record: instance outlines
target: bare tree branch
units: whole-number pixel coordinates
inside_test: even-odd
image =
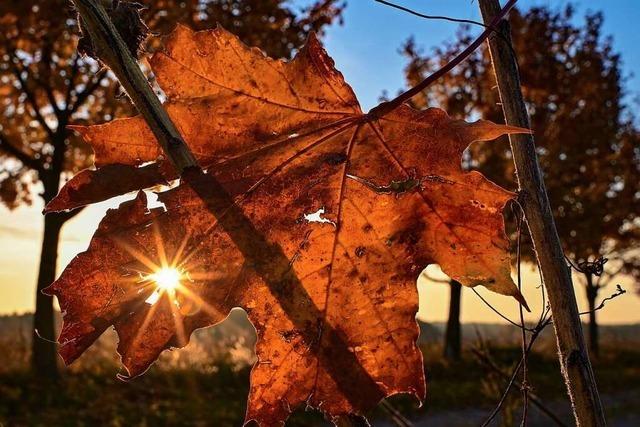
[[[390,419],[396,426],[401,427],[413,427],[413,423],[412,423],[406,418],[389,402],[385,399],[383,399],[380,404],[383,410],[389,415]]]
[[[7,136],[0,132],[0,150],[14,157],[26,166],[40,173],[45,171],[43,163],[20,150],[17,146],[10,142]]]
[[[593,371],[586,347],[578,310],[570,271],[562,260],[563,253],[537,158],[533,135],[523,135],[509,136],[517,176],[520,195],[534,249],[547,289],[549,302],[553,313],[561,372],[565,380],[576,422],[580,425],[605,426],[606,422]],[[504,9],[498,0],[480,0],[479,3],[484,22],[498,27],[505,37],[489,39],[489,49],[506,124],[530,129],[530,121],[522,93],[517,62],[512,50],[505,46],[505,39],[510,40],[510,28],[508,22],[494,23],[503,13]]]
[[[510,390],[515,383],[518,374],[524,362],[529,355],[536,340],[540,335],[541,332],[552,322],[552,318],[550,317],[537,324],[533,331],[528,344],[522,356],[511,374],[508,384],[504,391],[500,400],[497,405],[482,425],[482,427],[489,426],[504,404]]]
[[[479,362],[499,375],[503,378],[509,380],[510,376],[506,372],[496,365],[490,356],[484,352],[478,349],[471,349],[472,353],[476,356]],[[529,398],[534,405],[542,412],[550,418],[556,425],[564,427],[567,426],[555,413],[545,406],[541,399],[537,395],[530,391],[529,392]],[[519,388],[523,388],[525,385],[516,380],[514,380],[513,385]]]
[[[494,29],[505,17],[508,13],[515,5],[518,0],[509,0],[505,5],[495,16],[487,26],[487,28],[466,48],[444,66],[426,78],[417,85],[404,92],[395,98],[389,101],[380,104],[369,111],[368,116],[372,118],[384,116],[415,96],[441,77],[446,74],[466,59],[473,52],[484,43],[495,30]]]
[[[62,112],[58,104],[53,91],[50,83],[48,83],[37,76],[32,76],[32,78],[42,89],[47,97],[48,101],[57,117],[59,117],[61,112]]]
[[[80,54],[76,52],[73,57],[73,61],[71,67],[71,71],[69,75],[69,82],[66,93],[65,98],[65,103],[64,107],[68,114],[70,109],[71,99],[73,94],[73,90],[75,86],[74,83],[78,73],[79,69],[80,58]]]
[[[77,96],[75,103],[67,109],[68,115],[70,116],[77,111],[91,94],[100,86],[104,79],[107,75],[107,69],[103,68],[97,75],[94,81],[90,84],[81,92]]]
[[[510,319],[504,315],[497,309],[486,300],[475,288],[470,288],[480,299],[483,303],[504,320],[510,324],[516,327],[521,328],[529,332],[535,332],[535,328],[527,328],[526,326],[518,324],[518,323]]]
[[[412,9],[384,0],[374,0],[375,2],[394,8],[418,17],[427,19],[436,20],[441,20],[458,23],[463,23],[480,26],[485,28],[489,28],[488,26],[481,22],[465,19],[452,18],[447,16],[431,15],[424,14],[416,11]]]
[[[582,315],[589,314],[589,313],[597,311],[605,307],[606,302],[614,299],[628,292],[624,289],[618,284],[616,288],[616,291],[608,297],[604,298],[598,306],[592,310],[581,312],[578,314]]]
[[[35,115],[36,120],[37,120],[51,139],[55,139],[55,133],[47,123],[39,108],[35,94],[30,89],[26,80],[22,76],[22,72],[27,73],[27,77],[29,75],[28,70],[24,67],[20,67],[11,61],[11,67],[15,76],[19,83],[21,89],[26,95],[30,105]],[[12,56],[17,59],[15,55]]]

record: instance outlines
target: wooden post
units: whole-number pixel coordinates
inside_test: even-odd
[[[524,213],[547,291],[552,312],[561,368],[578,426],[606,426],[604,414],[586,347],[569,269],[565,260],[537,159],[533,135],[509,135]],[[511,43],[509,22],[503,21],[495,27],[504,37],[489,37],[490,52],[506,122],[510,125],[530,128],[530,122],[522,94],[516,58],[507,43]],[[490,23],[501,10],[499,0],[478,0],[485,23]]]

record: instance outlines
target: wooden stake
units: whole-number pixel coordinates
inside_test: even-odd
[[[516,169],[523,209],[551,306],[561,368],[578,426],[606,426],[606,421],[585,343],[570,272],[565,260],[538,162],[533,136],[521,134],[509,136]],[[490,36],[489,43],[492,62],[497,81],[506,123],[510,125],[530,128],[530,122],[522,94],[516,58],[507,43],[511,43],[510,28],[507,21],[503,21],[495,27],[505,38]],[[478,0],[485,24],[491,23],[501,8],[498,0]]]

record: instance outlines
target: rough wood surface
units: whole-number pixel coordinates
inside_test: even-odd
[[[552,311],[561,367],[571,401],[577,425],[582,426],[604,426],[606,423],[593,372],[585,344],[570,272],[565,260],[537,159],[533,135],[510,135],[510,139],[524,211],[548,295]],[[506,123],[513,126],[530,127],[529,119],[521,90],[519,73],[516,60],[507,43],[510,39],[510,30],[508,22],[504,21],[496,28],[503,34],[504,38],[492,36],[489,40],[490,52],[496,76]],[[479,5],[485,22],[489,24],[501,9],[498,0],[480,0]]]

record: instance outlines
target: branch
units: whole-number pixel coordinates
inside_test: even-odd
[[[391,420],[396,426],[401,427],[413,427],[413,423],[412,423],[407,419],[387,400],[383,399],[380,404],[382,408],[389,416]]]
[[[491,30],[495,35],[501,38],[504,38],[504,35],[503,35],[493,27],[484,24],[484,23],[472,20],[464,19],[453,18],[445,16],[433,15],[427,15],[406,7],[384,0],[372,0],[374,1],[387,6],[403,11],[415,16],[426,19],[437,20],[441,20],[466,24],[470,24],[480,26],[487,29]],[[514,56],[516,56],[515,51],[514,52]]]
[[[370,110],[367,116],[371,119],[379,118],[389,113],[422,91],[461,63],[483,43],[491,34],[494,30],[494,27],[504,19],[507,14],[515,5],[518,0],[509,0],[507,3],[491,21],[475,41],[444,66],[429,76],[417,85],[390,101],[384,102]]]
[[[497,309],[486,300],[474,287],[470,289],[479,297],[482,302],[504,320],[510,324],[516,327],[521,328],[529,332],[535,332],[535,328],[528,328],[522,324],[522,325],[510,319],[504,315]]]
[[[80,107],[93,92],[100,86],[104,79],[107,75],[107,68],[100,70],[97,76],[97,78],[81,92],[77,95],[76,100],[73,106],[67,108],[67,112],[69,116],[76,112]]]
[[[509,380],[510,376],[496,365],[490,357],[486,354],[477,349],[471,349],[472,353],[476,356],[479,362],[505,379]],[[530,391],[529,392],[529,398],[534,405],[542,412],[550,418],[557,425],[563,427],[568,427],[557,415],[544,405],[542,401],[537,395]],[[521,389],[525,387],[525,385],[514,379],[513,385]]]
[[[520,206],[512,205],[513,210],[517,221],[517,282],[518,290],[522,293],[522,279],[521,268],[522,260],[521,256],[522,236],[523,212]],[[522,385],[521,389],[523,394],[523,412],[521,426],[525,427],[527,422],[530,396],[529,394],[528,373],[528,357],[524,357],[523,362],[523,368]],[[523,309],[523,305],[519,303],[519,313],[521,328],[522,351],[524,356],[526,355],[527,347],[527,343],[525,323]]]
[[[442,20],[451,22],[462,23],[470,24],[480,26],[486,28],[490,28],[490,27],[481,22],[471,20],[454,18],[449,17],[445,16],[433,15],[427,15],[397,4],[384,0],[373,0],[376,2],[408,13],[421,18],[436,20]]]
[[[17,159],[26,166],[38,172],[39,173],[44,172],[44,167],[43,163],[30,156],[19,149],[8,140],[7,136],[0,132],[0,151],[4,151]]]
[[[32,76],[33,80],[42,88],[56,116],[59,116],[62,111],[58,105],[53,91],[50,84],[46,82],[40,78],[36,76]]]
[[[70,111],[70,107],[71,99],[73,91],[75,79],[77,76],[79,68],[80,55],[77,51],[73,57],[73,63],[72,61],[71,71],[69,75],[69,82],[65,96],[65,104],[64,106],[66,111],[69,116],[71,115]]]
[[[125,43],[112,22],[101,3],[95,0],[75,0],[74,3],[82,18],[93,45],[96,56],[112,70],[125,89],[134,104],[146,121],[166,155],[180,174],[187,168],[200,169],[194,156],[185,143],[181,135],[156,96]]]
[[[481,427],[486,427],[491,424],[491,423],[498,413],[504,404],[511,388],[515,383],[518,374],[524,362],[527,358],[536,340],[540,335],[541,332],[552,322],[552,318],[550,317],[545,320],[538,323],[532,334],[529,342],[518,363],[511,374],[508,384],[503,393],[500,400],[497,405],[486,420],[484,422]]]
[[[10,61],[12,70],[18,81],[20,85],[20,89],[25,93],[34,113],[35,113],[36,119],[45,130],[49,137],[53,139],[55,135],[53,130],[49,126],[44,118],[41,113],[34,93],[30,91],[27,83],[22,77],[22,71],[26,72],[28,77],[28,71],[26,68],[18,67],[17,65]],[[17,56],[13,55],[16,60]]]
[[[594,312],[595,312],[603,308],[604,308],[606,302],[614,299],[628,292],[624,289],[618,284],[617,286],[616,284],[616,291],[608,297],[604,298],[598,306],[592,310],[581,312],[578,314],[583,315],[588,314]]]

